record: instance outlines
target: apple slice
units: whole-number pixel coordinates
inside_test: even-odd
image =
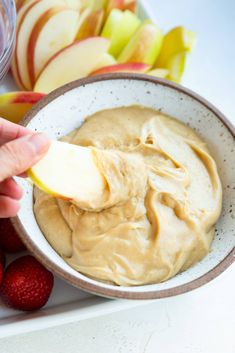
[[[94,149],[87,147],[83,147],[63,142],[56,141],[52,141],[48,151],[46,154],[38,163],[28,170],[28,175],[35,185],[43,191],[56,197],[65,199],[66,200],[73,200],[80,204],[90,202],[103,195],[106,185],[104,177],[99,170],[97,163],[97,158]]]
[[[167,77],[168,79],[178,83],[180,83],[185,69],[187,57],[188,56],[187,53],[183,52],[172,56],[172,58],[167,61],[167,68],[169,72],[169,73]]]
[[[111,44],[109,49],[109,53],[115,57],[117,57],[125,46],[126,46],[129,41],[134,34],[141,23],[137,16],[128,10],[123,12],[119,10],[115,9],[111,11],[105,24],[101,35],[106,38],[111,40]]]
[[[15,2],[17,13],[19,11],[21,7],[25,4],[25,0],[15,0]]]
[[[85,9],[89,9],[95,11],[99,9],[104,9],[108,0],[80,0],[81,4],[81,12],[85,10]]]
[[[16,55],[18,46],[18,39],[17,41],[19,29],[20,28],[23,21],[29,10],[29,9],[33,7],[35,3],[37,3],[41,0],[35,0],[23,4],[23,5],[20,9],[17,15],[16,37],[16,41],[14,53],[12,59],[11,67],[13,76],[17,85],[20,89],[24,90],[27,88],[25,88],[21,79],[17,63],[17,59]]]
[[[34,2],[27,10],[24,15],[24,17],[18,27],[18,31],[16,39],[16,47],[15,51],[16,59],[16,64],[20,78],[24,87],[29,90],[33,89],[29,74],[27,64],[27,49],[30,36],[33,29],[40,16],[45,12],[54,6],[58,6],[59,0],[40,0],[42,1]]]
[[[112,10],[115,9],[123,10],[124,8],[124,0],[108,0],[108,2],[106,8],[106,15],[109,15]]]
[[[60,6],[51,8],[42,14],[36,23],[31,33],[28,44],[27,53],[27,61],[29,74],[31,83],[34,84],[39,73],[46,63],[54,54],[74,41],[77,31],[79,15],[78,12],[72,9],[66,9]]]
[[[147,72],[148,75],[157,77],[162,78],[168,78],[169,72],[169,70],[168,69],[158,68],[159,69],[154,69]]]
[[[22,92],[10,92],[0,95],[0,116],[6,119],[15,123],[19,123],[27,112],[27,111],[31,109],[33,105],[39,101],[40,99],[44,97],[44,94],[33,92],[26,92],[20,91]]]
[[[106,8],[106,16],[108,16],[110,12],[114,9],[118,9],[124,11],[124,10],[128,10],[134,13],[138,12],[137,11],[137,0],[108,0],[108,2]]]
[[[102,56],[94,69],[94,71],[95,71],[101,68],[108,66],[115,65],[117,63],[115,59],[114,60],[113,56],[107,53],[104,53]]]
[[[132,11],[133,13],[137,13],[137,0],[124,0],[124,9],[126,9]]]
[[[172,57],[180,53],[185,52],[187,53],[192,51],[193,48],[195,43],[196,36],[194,32],[187,30],[183,27],[178,27],[174,28],[166,34],[164,38],[162,47],[159,55],[156,62],[156,67],[160,67],[162,68],[167,66],[167,62],[172,59]]]
[[[103,24],[104,15],[104,11],[103,9],[99,9],[95,11],[89,10],[85,18],[84,18],[82,24],[80,21],[78,32],[76,36],[76,40],[81,40],[90,37],[99,35],[100,32]]]
[[[149,65],[142,63],[127,63],[125,64],[120,64],[107,66],[99,69],[91,73],[91,77],[92,76],[104,74],[119,72],[128,72],[145,73],[150,69],[150,65]]]
[[[140,62],[148,64],[152,66],[155,62],[157,57],[158,56],[162,45],[163,35],[161,30],[156,26],[149,21],[145,21],[142,25],[137,31],[133,37],[126,46],[123,50],[118,58],[118,63],[133,62]]]
[[[34,91],[39,92],[48,93],[57,88],[65,84],[80,78],[87,76],[92,72],[99,62],[104,53],[107,51],[110,44],[107,39],[100,37],[91,37],[82,41],[73,43],[73,44],[63,49],[52,57],[46,65],[39,76],[35,85]]]

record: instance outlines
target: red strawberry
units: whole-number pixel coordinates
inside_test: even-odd
[[[19,252],[26,249],[25,248],[25,247],[14,228],[9,219],[0,219],[0,247],[5,251],[11,253]]]
[[[51,272],[50,272],[33,257],[29,255],[17,259],[8,266],[6,270],[0,292],[3,300],[7,305],[15,309],[29,311],[38,309],[45,305],[48,300],[52,290],[54,281],[54,278]]]
[[[3,279],[4,269],[2,264],[0,262],[0,286],[1,286]]]
[[[3,268],[5,267],[5,263],[6,261],[4,252],[0,249],[0,264],[2,264]]]

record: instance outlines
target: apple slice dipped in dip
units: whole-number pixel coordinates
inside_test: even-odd
[[[96,197],[100,197],[104,191],[105,187],[105,180],[102,174],[99,170],[96,160],[95,151],[91,148],[78,146],[63,142],[56,141],[52,141],[47,154],[35,165],[28,171],[28,175],[35,185],[43,191],[56,197],[69,200],[74,200],[82,203],[87,202]]]
[[[52,141],[48,151],[44,157],[35,165],[28,170],[28,175],[34,184],[43,191],[55,197],[72,202],[84,210],[98,210],[110,207],[129,198],[132,193],[136,194],[136,188],[139,170],[143,170],[144,176],[144,165],[141,158],[117,151],[107,151],[98,149],[94,147],[84,147],[67,143],[66,142]],[[146,178],[143,177],[144,184],[141,190],[145,190]]]

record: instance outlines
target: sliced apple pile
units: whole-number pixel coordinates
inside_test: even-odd
[[[149,20],[141,21],[137,14],[137,0],[15,0],[18,12],[16,36],[16,45],[12,63],[12,72],[18,86],[23,90],[48,93],[66,83],[87,76],[115,72],[131,72],[142,73],[175,81],[180,83],[184,72],[187,56],[191,52],[196,35],[182,27],[176,27],[164,35],[160,28]]]
[[[48,151],[46,154],[38,163],[28,170],[28,175],[34,184],[43,191],[54,196],[68,200],[74,200],[81,204],[91,202],[102,195],[105,189],[106,184],[105,180],[98,167],[96,161],[95,151],[91,148],[78,146],[67,143],[56,141],[52,141]]]

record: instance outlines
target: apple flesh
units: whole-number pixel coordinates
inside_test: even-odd
[[[156,62],[156,68],[166,68],[169,72],[167,78],[180,84],[185,69],[186,61],[188,55],[192,50],[194,46],[196,37],[194,32],[187,30],[182,27],[176,27],[170,31],[165,35],[161,51],[158,58]]]
[[[100,32],[103,24],[104,15],[104,11],[103,9],[99,9],[95,11],[89,10],[86,16],[80,24],[79,27],[78,32],[76,36],[76,40],[81,40],[90,37],[99,35]]]
[[[164,69],[158,68],[159,69],[154,69],[147,72],[148,75],[157,77],[162,78],[168,78],[169,72],[169,70],[168,69]]]
[[[127,10],[123,12],[119,10],[115,9],[110,13],[106,22],[105,23],[103,30],[101,34],[104,38],[110,39],[111,42],[109,50],[109,53],[115,57],[119,57],[118,56],[122,50],[127,44],[136,31],[139,26],[140,26],[141,22],[136,15],[131,12]]]
[[[33,85],[39,73],[46,63],[54,54],[74,41],[77,32],[79,13],[72,9],[65,9],[64,7],[58,6],[59,7],[54,7],[48,10],[39,18],[32,31],[29,39],[27,51],[27,61],[30,80]]]
[[[24,116],[32,107],[35,104],[41,99],[44,97],[44,94],[33,92],[26,92],[20,91],[22,92],[10,92],[0,95],[0,116],[10,121],[15,123],[19,123],[19,122]]]
[[[94,71],[95,71],[104,67],[114,65],[117,63],[113,56],[107,53],[104,53],[102,56],[94,69]]]
[[[41,72],[34,87],[34,91],[39,92],[48,93],[65,84],[80,78],[87,76],[92,72],[99,62],[104,53],[108,50],[110,44],[107,39],[100,37],[92,37],[82,41],[76,42],[63,49],[52,57]]]
[[[103,67],[91,73],[91,76],[106,74],[110,73],[121,72],[129,72],[142,73],[146,73],[150,68],[150,66],[146,64],[140,63],[128,63],[126,64],[120,64],[112,65],[105,67]]]
[[[191,52],[194,46],[196,37],[194,32],[187,30],[183,27],[175,27],[167,33],[164,37],[164,38],[161,50],[156,62],[156,67],[165,67],[166,64],[168,60],[172,58],[173,56],[183,52],[187,52],[185,53]]]
[[[182,79],[183,74],[185,70],[186,63],[187,57],[188,56],[187,53],[181,53],[174,55],[167,63],[167,68],[169,72],[168,76],[167,77],[168,79],[173,81],[177,83],[180,83]]]
[[[155,62],[157,57],[158,56],[162,45],[163,35],[161,30],[156,26],[150,22],[146,20],[142,25],[137,31],[133,37],[126,46],[123,50],[118,58],[118,63],[133,62],[140,62],[145,63],[152,66]]]
[[[73,200],[79,203],[86,203],[101,196],[105,189],[106,183],[102,174],[99,170],[96,158],[95,150],[91,148],[78,146],[63,142],[56,141],[52,141],[48,151],[46,154],[38,163],[28,170],[28,175],[34,184],[43,191],[56,197],[68,200]]]

